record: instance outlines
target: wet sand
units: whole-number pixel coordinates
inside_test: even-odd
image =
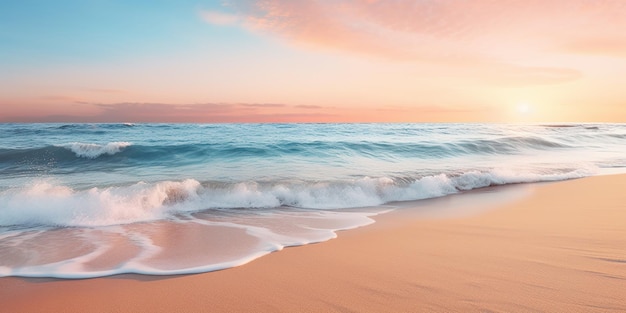
[[[164,276],[121,275],[103,278],[79,280],[0,278],[0,302],[4,312],[369,312],[538,312],[626,312],[626,175],[611,175],[560,182],[514,186],[505,191],[494,189],[417,202],[390,213],[375,217],[378,223],[362,228],[341,232],[338,238],[323,243],[285,249],[236,268],[196,275]]]

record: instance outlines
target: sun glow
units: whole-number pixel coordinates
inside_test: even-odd
[[[528,114],[531,110],[531,108],[529,104],[525,102],[524,102],[517,104],[517,112],[521,114]]]

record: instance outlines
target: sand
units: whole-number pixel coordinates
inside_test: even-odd
[[[522,195],[502,200],[503,191],[481,192],[418,202],[407,208],[376,217],[377,224],[340,233],[338,238],[323,243],[285,249],[236,268],[204,274],[163,277],[128,275],[82,280],[0,278],[0,310],[6,312],[416,312],[626,312],[626,175],[612,175],[560,182],[517,186]],[[447,214],[435,214],[438,210]]]

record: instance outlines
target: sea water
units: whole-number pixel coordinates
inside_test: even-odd
[[[128,273],[163,275],[204,272],[236,266],[283,247],[323,241],[336,237],[336,231],[371,224],[372,216],[394,209],[393,203],[437,197],[488,186],[569,179],[623,170],[626,166],[626,124],[503,125],[497,124],[129,124],[0,124],[0,276],[83,278]]]

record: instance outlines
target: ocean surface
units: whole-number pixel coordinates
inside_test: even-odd
[[[236,266],[285,247],[323,241],[336,237],[336,232],[373,223],[372,216],[396,209],[398,202],[432,198],[489,186],[546,181],[555,181],[626,170],[626,124],[503,125],[491,124],[0,124],[0,276],[83,278],[128,273],[160,275],[204,272]]]

